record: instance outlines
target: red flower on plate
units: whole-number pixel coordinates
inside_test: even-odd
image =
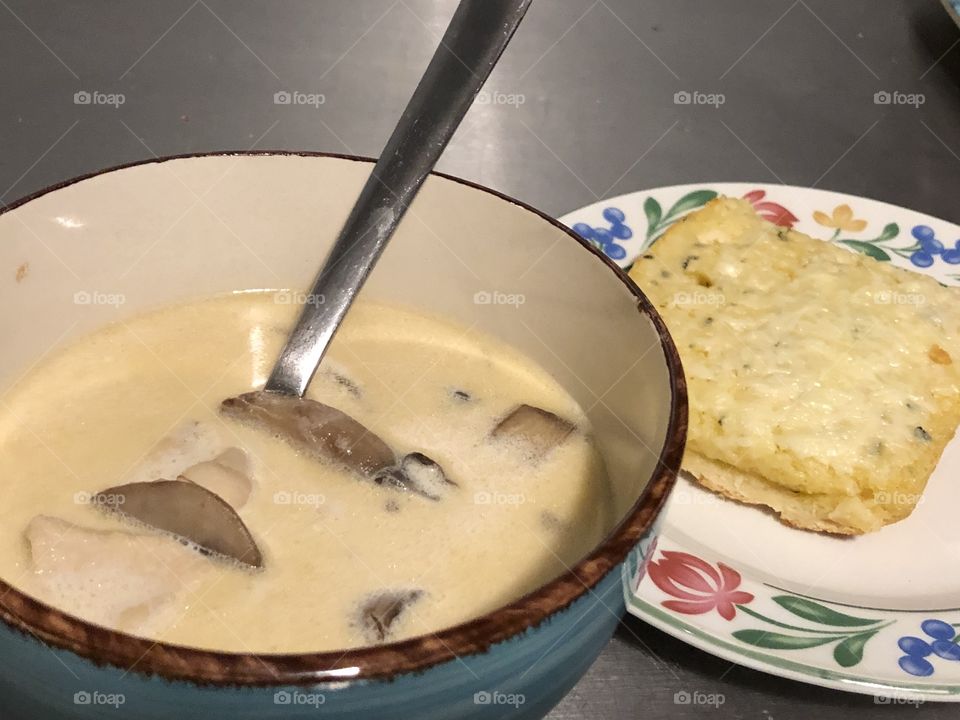
[[[738,572],[720,562],[714,567],[703,560],[687,553],[667,550],[661,552],[661,560],[649,564],[647,574],[659,589],[677,599],[661,601],[661,606],[682,614],[703,614],[715,609],[726,620],[732,620],[736,613],[735,605],[749,603],[755,598],[752,594],[737,590],[742,579]]]
[[[798,221],[798,218],[780,204],[765,200],[766,190],[757,189],[747,193],[742,197],[750,202],[761,217],[779,226],[790,228]]]

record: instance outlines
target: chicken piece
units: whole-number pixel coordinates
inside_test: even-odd
[[[233,446],[211,460],[198,463],[186,469],[181,473],[181,477],[199,485],[219,496],[236,510],[241,509],[246,503],[252,491],[253,483],[249,459],[244,451]]]
[[[136,532],[88,529],[54,517],[39,515],[30,522],[24,534],[29,547],[34,573],[29,579],[29,588],[41,600],[91,622],[137,634],[149,634],[148,627],[176,605],[176,596],[187,591],[211,569],[209,561],[170,537]]]

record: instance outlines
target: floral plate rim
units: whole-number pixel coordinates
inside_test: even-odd
[[[941,0],[945,9],[954,21],[960,26],[960,0]]]
[[[673,614],[656,607],[653,603],[638,598],[629,590],[629,582],[625,576],[624,586],[629,612],[657,628],[697,648],[721,658],[758,671],[810,684],[862,694],[874,695],[880,698],[897,699],[905,702],[912,699],[919,701],[926,700],[945,702],[960,702],[960,686],[949,684],[929,684],[921,687],[911,683],[878,682],[863,675],[842,672],[794,661],[781,655],[743,648],[734,643],[725,641],[695,625],[678,620]]]
[[[960,608],[903,610],[863,607],[791,592],[714,559],[681,538],[686,530],[672,531],[668,505],[659,534],[644,538],[624,569],[624,591],[628,612],[696,648],[749,668],[814,685],[874,696],[878,704],[917,703],[928,700],[960,702]],[[957,224],[887,202],[826,189],[756,182],[704,182],[660,187],[628,193],[593,203],[559,218],[625,269],[673,224],[720,194],[747,199],[767,219],[823,238],[846,249],[931,276],[947,285],[960,285],[960,228]]]

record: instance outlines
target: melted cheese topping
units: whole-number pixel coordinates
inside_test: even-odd
[[[677,344],[688,379],[691,405],[690,450],[800,492],[868,496],[880,488],[921,488],[958,423],[960,382],[960,296],[935,281],[761,220],[746,201],[719,199],[672,228],[630,272],[661,312]]]

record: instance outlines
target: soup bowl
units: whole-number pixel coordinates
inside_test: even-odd
[[[87,623],[18,591],[15,577],[0,580],[0,702],[4,718],[119,717],[150,718],[300,718],[319,714],[339,718],[541,718],[576,683],[611,637],[624,611],[624,578],[640,574],[683,454],[687,417],[685,385],[677,353],[658,314],[636,286],[598,251],[564,226],[521,203],[465,181],[435,173],[427,181],[363,291],[364,297],[425,312],[482,330],[522,350],[554,376],[585,410],[609,475],[616,522],[601,543],[560,576],[506,606],[434,634],[374,647],[308,654],[223,653],[154,642]],[[0,316],[7,341],[0,359],[0,394],[50,351],[101,326],[165,304],[243,290],[307,288],[372,167],[370,160],[332,155],[277,153],[235,153],[159,159],[104,171],[55,186],[5,208],[0,215]],[[273,623],[275,609],[263,607],[262,623]],[[496,552],[493,543],[474,552]]]

